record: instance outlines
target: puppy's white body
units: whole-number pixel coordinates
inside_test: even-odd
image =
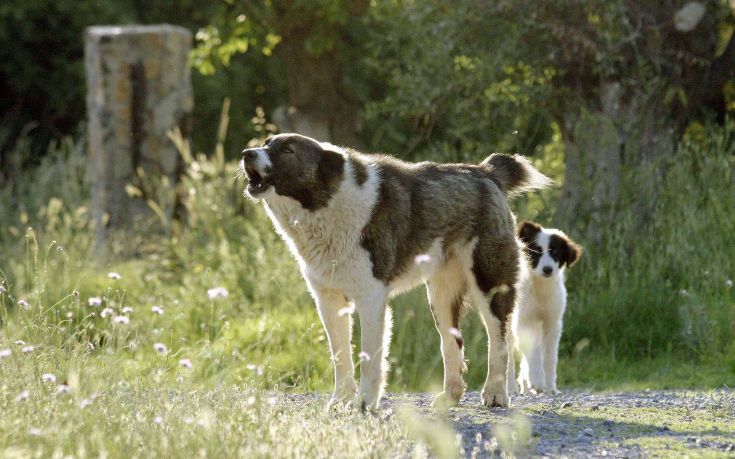
[[[521,281],[518,288],[518,302],[511,320],[511,344],[521,353],[520,372],[517,383],[521,393],[532,391],[557,394],[557,374],[558,349],[563,327],[563,317],[567,302],[567,291],[565,285],[565,266],[571,266],[578,259],[581,249],[562,232],[555,229],[546,229],[525,221],[518,228],[526,226],[526,230],[521,232],[520,236],[526,246],[524,251],[531,256],[522,267]],[[509,367],[509,392],[514,393],[516,388],[511,376],[515,369]]]
[[[557,271],[556,275],[546,278],[527,270],[518,291],[519,298],[516,309],[512,317],[512,331],[516,341],[516,345],[522,354],[518,382],[522,394],[531,390],[556,393],[556,371],[558,347],[563,327],[563,317],[566,306],[566,291],[562,271]],[[509,377],[509,383],[514,380]]]

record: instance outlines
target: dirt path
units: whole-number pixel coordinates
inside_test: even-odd
[[[492,457],[503,451],[509,451],[520,456],[617,457],[632,457],[653,456],[678,457],[683,455],[735,457],[735,391],[727,389],[708,392],[672,391],[649,391],[634,393],[595,394],[579,392],[564,392],[556,396],[540,395],[515,396],[512,409],[495,409],[489,411],[481,406],[478,392],[470,392],[463,397],[460,407],[450,409],[446,416],[438,415],[430,406],[431,396],[427,394],[395,394],[387,397],[386,406],[400,413],[402,406],[410,406],[415,415],[435,423],[437,431],[443,426],[448,426],[461,436],[461,445],[466,457]],[[427,429],[425,441],[431,445],[432,437],[431,429]]]

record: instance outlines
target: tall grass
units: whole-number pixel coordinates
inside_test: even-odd
[[[89,393],[140,379],[145,387],[208,387],[224,384],[295,391],[331,390],[332,378],[326,337],[294,261],[260,208],[242,197],[242,184],[234,180],[236,164],[225,161],[221,149],[210,156],[192,153],[181,143],[187,169],[179,188],[187,220],[167,226],[166,232],[137,233],[118,238],[108,258],[98,258],[93,249],[93,231],[87,217],[83,149],[69,140],[61,144],[38,168],[14,179],[13,187],[0,191],[0,275],[2,279],[0,349],[11,349],[13,358],[0,361],[0,371],[22,381],[4,390],[7,404],[14,401],[14,392],[47,372],[79,382]],[[569,304],[562,344],[562,385],[627,385],[635,375],[622,369],[648,359],[685,360],[692,370],[716,368],[706,380],[676,376],[685,385],[715,385],[732,382],[735,371],[733,261],[735,254],[735,194],[733,190],[734,122],[723,128],[705,128],[692,132],[671,156],[655,166],[666,169],[666,177],[651,196],[652,210],[644,227],[633,209],[621,212],[609,239],[588,250],[569,275]],[[393,300],[395,325],[391,358],[390,390],[430,390],[442,383],[439,342],[422,288]],[[485,379],[486,345],[483,329],[473,313],[463,323],[469,363],[468,384],[477,389]],[[515,202],[519,217],[544,219],[553,200],[546,195]],[[29,356],[21,353],[17,339],[37,347]],[[207,290],[224,286],[227,297],[210,298]],[[192,360],[193,368],[184,372],[178,363],[183,357]],[[169,352],[163,357],[153,349],[156,343],[164,344]],[[667,386],[667,371],[660,371],[660,386]],[[558,164],[553,153],[546,165]],[[645,192],[638,185],[627,192]],[[621,375],[618,379],[606,379],[609,373]],[[621,368],[596,378],[610,368]],[[89,305],[98,297],[100,305]]]
[[[713,363],[735,352],[735,230],[735,124],[732,120],[722,128],[694,126],[671,155],[647,166],[646,170],[628,171],[626,194],[636,196],[636,202],[641,202],[641,194],[649,204],[647,215],[636,215],[637,209],[622,210],[610,225],[606,240],[597,246],[588,246],[579,266],[569,276],[569,308],[567,314],[564,352],[571,356],[577,343],[589,339],[589,352],[610,354],[614,359],[639,360],[676,352],[687,360],[705,360]],[[661,183],[651,184],[651,177],[662,177]],[[732,372],[729,381],[734,382]]]

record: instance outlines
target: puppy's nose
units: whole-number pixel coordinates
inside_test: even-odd
[[[246,149],[242,151],[243,157],[243,159],[251,160],[255,160],[257,157],[257,153],[255,149]]]
[[[549,266],[546,266],[542,268],[542,272],[546,275],[550,275],[552,273],[553,269],[553,268]]]

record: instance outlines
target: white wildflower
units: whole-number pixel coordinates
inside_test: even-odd
[[[69,385],[65,384],[60,384],[57,389],[57,393],[61,395],[66,395],[71,393],[71,388]]]
[[[5,287],[2,285],[0,285],[0,294],[2,294],[6,292],[7,291]]]
[[[361,351],[358,355],[358,357],[361,362],[363,361],[368,362],[366,361],[370,361],[371,357],[370,356],[367,352],[363,351]]]
[[[160,354],[164,355],[168,353],[168,349],[166,345],[162,343],[154,343],[153,346],[154,350]]]
[[[24,308],[24,309],[28,309],[29,308],[29,304],[26,300],[22,299],[17,301],[18,305]]]
[[[52,382],[50,383],[56,382],[56,377],[54,374],[48,373],[46,373],[42,375],[42,381],[47,382]]]
[[[29,435],[34,436],[40,436],[42,435],[42,431],[41,430],[37,428],[31,427],[28,431]]]
[[[193,365],[191,360],[188,358],[183,358],[179,360],[179,364],[183,367],[188,369],[192,368]]]
[[[263,367],[258,365],[252,364],[248,364],[247,363],[246,368],[247,369],[254,372],[257,376],[261,376],[263,373]]]
[[[340,316],[351,315],[354,311],[354,306],[347,306],[349,307],[344,307],[339,309],[338,312],[338,316]]]
[[[1,350],[0,351],[0,360],[11,356],[12,355],[12,351],[10,349],[6,348]]]
[[[26,353],[32,353],[35,349],[36,348],[32,345],[26,345],[21,348],[21,352]]]
[[[417,255],[414,259],[415,264],[418,265],[425,264],[431,262],[432,258],[429,254],[419,254],[421,255]]]
[[[115,316],[113,319],[113,323],[118,324],[124,325],[129,324],[130,320],[127,316],[121,315],[119,316]]]
[[[100,317],[105,318],[106,318],[113,315],[114,314],[114,310],[110,308],[104,308],[100,313]]]
[[[163,422],[163,418],[160,416],[156,416],[153,420],[154,424],[161,424]]]
[[[122,308],[122,313],[125,314],[129,314],[133,312],[133,308],[128,306]]]
[[[249,406],[251,406],[255,404],[256,400],[254,396],[250,396],[246,401],[246,405]]]
[[[28,390],[23,390],[22,392],[17,395],[15,399],[17,403],[18,402],[25,401],[29,399],[30,394]]]
[[[733,285],[733,281],[730,279],[726,279],[725,282],[725,284],[727,288],[731,288]]]
[[[122,278],[122,277],[119,273],[115,272],[110,272],[107,274],[108,278],[109,278],[113,280],[118,280]]]
[[[164,313],[164,311],[162,307],[158,306],[152,306],[151,311],[156,314],[159,315],[163,315]]]
[[[209,298],[210,299],[227,298],[228,296],[228,291],[226,288],[222,287],[217,287],[209,289],[208,288],[207,294]]]
[[[452,327],[453,328],[449,328],[448,333],[457,338],[462,338],[462,335],[459,329]]]
[[[79,406],[80,409],[83,409],[91,405],[92,405],[93,402],[89,399],[84,399],[80,401],[78,406]]]
[[[22,346],[26,344],[23,340],[17,340],[13,342],[15,343],[13,344],[17,345]]]
[[[90,297],[88,300],[88,305],[92,307],[97,307],[101,305],[102,303],[102,298],[100,297]]]

